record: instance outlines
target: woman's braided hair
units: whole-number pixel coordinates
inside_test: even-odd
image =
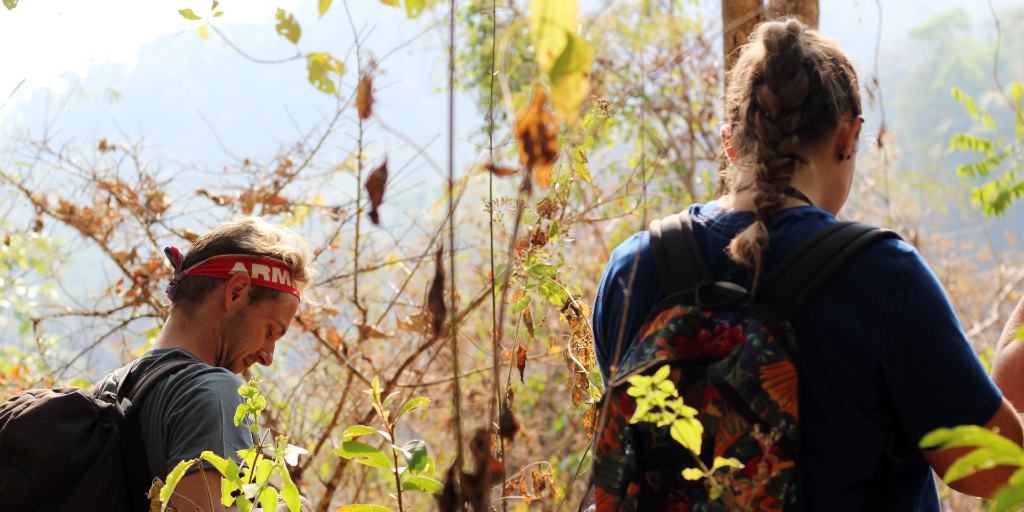
[[[833,135],[844,115],[861,115],[857,75],[848,57],[835,42],[811,30],[795,19],[786,19],[760,24],[729,73],[725,102],[725,121],[732,126],[732,142],[738,157],[736,163],[722,171],[729,192],[754,189],[755,221],[732,240],[727,250],[732,260],[755,269],[756,284],[764,254],[768,248],[769,236],[765,222],[782,206],[798,163],[807,163],[798,151],[814,150]]]

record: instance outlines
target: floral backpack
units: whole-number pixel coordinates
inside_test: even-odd
[[[601,403],[604,410],[595,439],[592,479],[595,506],[598,512],[669,511],[803,511],[799,474],[798,351],[790,321],[829,280],[866,249],[883,239],[899,237],[895,233],[855,222],[837,222],[813,234],[759,283],[756,298],[749,302],[747,290],[730,282],[714,282],[702,257],[687,211],[650,223],[650,239],[666,297],[650,313],[634,342],[628,347]],[[871,510],[890,510],[896,501],[889,457],[882,457]]]

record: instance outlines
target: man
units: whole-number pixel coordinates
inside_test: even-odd
[[[164,250],[176,271],[166,291],[171,301],[169,315],[151,350],[142,355],[135,366],[137,372],[166,359],[188,357],[198,362],[176,372],[158,384],[143,403],[141,421],[151,473],[162,480],[180,461],[197,458],[204,450],[238,461],[237,453],[256,444],[251,432],[244,426],[234,426],[235,409],[243,400],[237,391],[241,383],[237,376],[256,362],[267,367],[272,363],[276,341],[285,334],[313,277],[312,256],[306,239],[285,228],[272,225],[259,217],[239,215],[197,239],[184,256],[174,247]],[[208,463],[202,468],[194,465],[179,482],[169,504],[181,510],[227,511],[220,503],[220,475]],[[99,393],[113,391],[132,364],[107,375],[97,388]],[[282,502],[278,510],[288,510]]]

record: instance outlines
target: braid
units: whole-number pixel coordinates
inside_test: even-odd
[[[754,222],[731,241],[726,251],[734,261],[754,269],[754,293],[764,255],[768,249],[769,235],[766,222],[781,208],[797,165],[806,161],[797,151],[822,143],[834,132],[842,115],[853,106],[858,115],[860,110],[855,72],[836,44],[807,29],[796,19],[767,22],[759,26],[731,72],[726,99],[726,116],[733,126],[733,142],[742,161],[725,171],[725,180],[731,191],[754,189]]]

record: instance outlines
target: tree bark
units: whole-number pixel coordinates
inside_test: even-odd
[[[770,0],[768,7],[768,19],[774,19],[785,16],[790,16],[794,17],[803,23],[809,28],[814,30],[818,30],[819,12],[819,0]]]
[[[736,61],[739,54],[739,48],[746,44],[754,27],[765,19],[763,0],[722,0],[723,42],[723,59],[724,69],[727,73]]]

